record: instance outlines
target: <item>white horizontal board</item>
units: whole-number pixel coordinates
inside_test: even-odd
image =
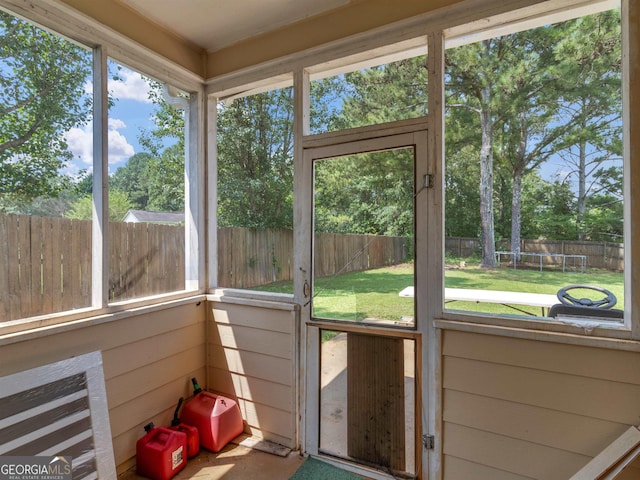
[[[271,406],[278,409],[290,412],[292,411],[292,391],[290,387],[269,382],[259,379],[235,374],[231,374],[235,395],[240,399]]]
[[[640,386],[584,377],[510,366],[451,357],[445,357],[443,363],[444,378],[443,383],[444,388],[530,405],[577,414],[632,426],[637,421],[637,411],[640,398]]]
[[[103,352],[103,356],[105,364],[105,378],[110,379],[134,369],[139,368],[152,362],[167,358],[186,350],[193,349],[204,349],[205,323],[191,324],[168,331],[153,335],[143,339],[113,347]],[[154,332],[153,327],[149,326],[150,333]]]
[[[453,331],[445,331],[443,337],[443,355],[535,369],[616,381],[640,385],[640,369],[636,368],[640,361],[640,352],[634,352],[567,344],[513,338]]]
[[[519,475],[548,480],[565,480],[590,460],[587,456],[580,455],[528,442],[449,423],[444,423],[444,454],[453,456],[499,470]]]
[[[214,331],[210,333],[210,339],[213,344],[218,344],[224,347],[235,349],[255,352],[287,359],[292,359],[292,340],[290,335],[285,333],[254,329],[247,327],[217,324]]]
[[[179,387],[175,390],[172,401],[176,404],[179,398],[190,394],[191,384],[189,373],[204,367],[205,361],[204,344],[198,348],[190,349],[132,370],[107,381],[108,400],[110,407],[114,408],[134,399],[150,395],[158,388],[168,383],[176,382]]]
[[[292,413],[269,406],[239,399],[238,403],[240,407],[244,419],[250,427],[259,429],[264,432],[270,432],[286,438],[294,438],[294,433],[292,429]]]
[[[209,366],[216,368],[225,369],[233,373],[250,376],[280,384],[291,386],[293,383],[293,366],[291,360],[255,352],[235,350],[216,345],[209,344]]]
[[[273,331],[277,331],[285,333],[292,333],[294,324],[294,312],[290,311],[264,308],[259,308],[250,306],[216,302],[212,309],[214,323],[242,326],[263,330]]]
[[[458,458],[451,455],[446,455],[443,462],[444,466],[444,478],[449,479],[462,479],[485,480],[534,480],[533,477],[519,475],[509,472],[502,471],[497,469]]]
[[[627,425],[588,417],[570,412],[565,412],[452,390],[444,390],[444,421],[517,439],[589,456],[595,456],[607,445],[627,429]]]

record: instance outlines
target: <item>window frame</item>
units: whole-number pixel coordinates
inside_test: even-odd
[[[595,324],[587,320],[582,325],[578,319],[572,324],[564,323],[554,320],[543,320],[542,317],[515,318],[504,315],[481,314],[441,309],[437,323],[442,328],[458,328],[457,323],[461,322],[485,326],[528,329],[553,333],[567,333],[593,337],[640,339],[640,325],[636,315],[632,309],[632,284],[633,272],[631,230],[629,226],[632,211],[631,182],[630,174],[631,158],[629,116],[630,75],[629,52],[629,0],[622,0],[620,6],[621,10],[622,74],[623,147],[624,243],[625,247],[624,270],[624,285],[625,293],[623,322],[602,321]],[[468,23],[443,30],[444,49],[456,47],[461,45],[540,26],[550,22],[562,21],[617,7],[617,2],[609,0],[599,1],[595,0],[586,5],[571,5],[575,2],[560,0],[547,2],[558,6],[547,13],[520,16],[518,11],[510,12],[488,19],[487,24]],[[443,64],[438,77],[444,83],[445,73]],[[442,270],[442,288],[444,290],[444,270]],[[444,177],[444,163],[442,163],[442,174]],[[444,226],[444,210],[442,214]]]
[[[228,286],[220,283],[218,252],[219,237],[218,232],[219,195],[218,148],[218,122],[219,118],[218,107],[220,103],[226,104],[238,99],[289,88],[295,94],[293,75],[290,71],[252,84],[213,94],[209,93],[207,97],[208,129],[207,143],[208,147],[208,159],[207,164],[211,166],[207,173],[207,186],[209,211],[208,216],[209,220],[207,233],[208,283],[208,292],[215,295],[228,294],[241,298],[254,298],[258,301],[270,301],[275,298],[286,303],[293,303],[293,293],[278,293],[255,290],[255,286],[251,287],[244,287]],[[294,97],[293,102],[293,118],[291,122],[292,131],[292,165],[294,159],[297,139],[295,128],[296,124],[295,101]],[[292,184],[295,184],[294,166],[292,166]],[[291,254],[292,264],[294,263],[292,250]],[[295,224],[291,229],[295,231]]]
[[[215,99],[268,89],[268,85],[280,85],[292,69],[294,73],[294,97],[296,101],[296,140],[300,145],[309,131],[309,81],[351,70],[355,64],[361,67],[383,63],[388,59],[410,56],[407,52],[424,52],[428,44],[428,55],[435,58],[429,64],[430,103],[428,116],[434,140],[430,148],[430,155],[435,164],[436,186],[441,187],[444,181],[443,163],[444,151],[444,112],[441,108],[444,103],[444,50],[458,42],[510,33],[523,28],[583,15],[615,6],[615,0],[595,0],[587,5],[576,0],[551,0],[540,3],[532,2],[515,9],[504,6],[475,10],[470,14],[461,7],[452,6],[442,12],[415,17],[404,22],[402,35],[393,26],[366,33],[307,52],[212,79],[208,82],[207,93]],[[552,322],[536,317],[524,319],[444,311],[443,305],[429,308],[428,317],[438,328],[489,331],[512,335],[523,330],[547,338],[561,334],[608,339],[640,339],[640,316],[632,311],[633,245],[631,241],[631,228],[625,229],[625,323],[602,328]],[[633,208],[633,199],[630,195],[630,168],[632,152],[629,145],[630,66],[629,61],[629,1],[622,0],[623,90],[623,112],[625,223],[629,223]],[[428,272],[423,273],[427,287],[424,292],[444,291],[444,218],[443,205],[436,202],[432,207],[440,213],[434,215],[427,244],[432,249],[430,254],[443,256],[437,262],[433,260]],[[249,290],[242,294],[242,298],[260,300],[262,293]],[[209,231],[210,257],[215,250],[214,232]],[[302,294],[296,291],[293,299],[294,303],[304,304]],[[298,260],[294,271],[307,268]],[[209,193],[215,192],[214,183],[209,181]],[[215,289],[215,280],[210,274],[210,286]],[[226,289],[217,289],[216,292],[235,293]],[[215,164],[215,155],[210,155],[210,163]],[[301,157],[301,145],[295,155]],[[437,192],[443,203],[443,192]],[[557,337],[567,341],[567,336]],[[640,278],[640,267],[636,276]]]
[[[204,147],[202,140],[205,136],[205,88],[202,78],[139,45],[133,41],[80,14],[64,4],[53,4],[46,0],[36,1],[27,6],[18,0],[0,0],[0,8],[4,11],[47,30],[60,37],[89,49],[93,52],[93,105],[99,105],[99,113],[93,115],[93,168],[92,269],[91,306],[48,314],[0,322],[0,337],[27,333],[35,329],[94,319],[101,322],[106,318],[117,318],[129,311],[145,308],[154,309],[181,303],[203,294],[205,290],[204,233],[205,216]],[[186,282],[185,289],[113,303],[108,302],[108,209],[108,125],[107,58],[125,65],[136,65],[135,70],[190,93],[188,119],[185,130],[185,266]]]
[[[32,328],[90,318],[193,297],[197,294],[215,291],[216,253],[215,224],[215,183],[211,179],[215,177],[215,129],[211,121],[215,116],[215,103],[209,98],[240,94],[248,88],[263,88],[277,78],[286,83],[293,77],[296,115],[295,126],[296,156],[300,156],[302,136],[308,132],[308,119],[304,119],[308,106],[308,80],[332,69],[392,53],[396,49],[423,48],[429,38],[429,55],[442,56],[445,42],[451,42],[455,35],[462,37],[520,22],[543,15],[550,15],[582,5],[578,0],[527,1],[519,3],[520,11],[507,4],[484,4],[472,10],[467,6],[455,4],[437,11],[423,14],[382,27],[215,78],[205,79],[157,54],[62,3],[49,0],[33,0],[28,6],[20,0],[0,0],[0,8],[54,31],[58,34],[93,48],[104,48],[104,54],[124,64],[135,65],[138,71],[196,94],[197,113],[194,155],[198,176],[193,194],[198,200],[192,215],[195,219],[194,244],[199,245],[196,266],[200,283],[198,291],[180,292],[137,300],[121,305],[104,306],[20,320],[0,326],[0,334],[22,332]],[[430,316],[438,328],[450,328],[488,330],[514,336],[532,330],[543,338],[560,338],[567,342],[569,337],[556,335],[567,333],[583,339],[592,336],[614,339],[640,340],[640,313],[634,307],[634,279],[640,278],[640,265],[634,266],[632,259],[640,254],[640,242],[633,242],[640,234],[628,226],[625,230],[625,326],[619,329],[597,329],[589,332],[576,326],[556,325],[551,323],[465,315],[444,314],[436,307]],[[630,17],[637,18],[640,8],[627,0],[622,0],[623,72],[623,107],[625,174],[625,223],[633,222],[633,214],[640,215],[640,200],[631,191],[632,180],[640,181],[640,163],[635,161],[640,152],[640,139],[632,139],[630,133],[637,122],[631,113],[632,105],[640,103],[640,92],[633,92],[629,87],[640,79],[640,65],[634,65],[628,60],[640,49],[640,28],[629,24]],[[431,146],[438,170],[441,166],[441,116],[436,109],[429,109],[437,147]],[[442,58],[430,66],[430,79],[442,83]],[[431,271],[427,275],[431,286],[442,288],[442,275]],[[209,214],[205,252],[204,217],[205,207]],[[250,294],[245,301],[260,300],[261,294]],[[437,96],[442,85],[432,85]],[[205,199],[205,172],[209,197]],[[205,148],[208,168],[204,167]],[[209,264],[203,264],[206,252]],[[299,302],[299,296],[294,294],[293,300]]]

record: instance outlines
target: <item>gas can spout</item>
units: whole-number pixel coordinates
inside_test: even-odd
[[[174,415],[171,424],[171,426],[176,426],[180,424],[181,423],[179,417],[179,411],[184,400],[184,398],[180,397],[176,408],[174,412]]]
[[[191,380],[193,385],[194,391],[194,395],[196,395],[203,391],[202,390],[197,381],[195,377]]]

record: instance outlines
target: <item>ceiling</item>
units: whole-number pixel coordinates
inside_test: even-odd
[[[351,0],[182,0],[178,2],[174,0],[118,0],[123,4],[136,11],[168,30],[210,52],[218,50],[243,40],[349,4]]]

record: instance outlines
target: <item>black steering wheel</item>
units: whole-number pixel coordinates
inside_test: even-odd
[[[572,305],[595,308],[602,309],[609,309],[615,306],[617,302],[617,299],[611,291],[597,286],[582,284],[566,286],[558,291],[557,296],[560,302],[566,305]],[[595,291],[605,295],[601,300],[593,300],[589,298],[577,298],[568,293],[569,290],[583,289]]]

